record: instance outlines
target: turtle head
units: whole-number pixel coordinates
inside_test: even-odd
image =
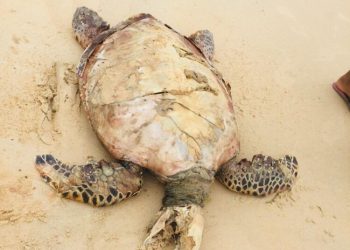
[[[109,24],[102,19],[96,12],[88,8],[84,7],[80,7],[76,9],[73,17],[72,24],[73,30],[76,38],[83,48],[86,48],[98,34],[104,31],[109,29]]]

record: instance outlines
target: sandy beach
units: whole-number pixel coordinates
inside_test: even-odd
[[[112,25],[140,12],[150,13],[183,34],[190,34],[199,29],[208,29],[213,32],[216,45],[215,64],[231,85],[241,142],[240,158],[251,158],[252,154],[261,153],[279,157],[287,153],[297,156],[300,167],[299,178],[293,190],[275,197],[257,198],[244,196],[231,192],[215,181],[204,209],[206,221],[201,250],[223,249],[259,250],[282,249],[350,249],[350,113],[345,104],[331,88],[331,83],[350,69],[350,2],[344,0],[276,1],[219,0],[215,1],[128,0],[62,1],[32,0],[0,0],[0,104],[0,249],[137,249],[146,235],[146,228],[161,205],[163,186],[150,174],[146,173],[144,187],[140,195],[111,207],[97,208],[60,198],[52,189],[41,180],[34,167],[35,154],[51,153],[66,163],[85,163],[88,157],[110,159],[109,155],[95,136],[80,105],[76,80],[68,75],[79,61],[82,50],[74,38],[71,28],[71,19],[76,8],[83,5],[95,10]]]

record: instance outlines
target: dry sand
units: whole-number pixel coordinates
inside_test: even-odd
[[[241,136],[241,157],[251,157],[255,152],[279,156],[285,153],[296,154],[300,164],[300,177],[292,192],[262,199],[243,196],[230,192],[218,183],[214,184],[205,209],[206,225],[201,249],[350,249],[350,114],[343,102],[331,89],[330,84],[350,68],[350,1],[317,0],[275,1],[218,0],[192,1],[139,0],[97,1],[0,0],[0,7],[0,102],[0,249],[136,249],[145,236],[145,228],[161,204],[163,188],[152,176],[146,175],[143,192],[139,196],[115,206],[99,209],[62,199],[41,181],[33,166],[34,156],[40,153],[52,153],[65,162],[83,163],[90,155],[97,159],[109,157],[92,132],[83,112],[79,108],[74,79],[65,79],[66,63],[75,64],[83,51],[73,38],[70,23],[75,8],[83,4],[98,11],[112,25],[138,12],[149,12],[185,35],[206,27],[214,33],[216,44],[216,65],[231,84]],[[46,112],[50,107],[58,111],[54,113]]]

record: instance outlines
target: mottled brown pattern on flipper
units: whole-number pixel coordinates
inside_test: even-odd
[[[94,11],[85,7],[80,7],[75,10],[72,22],[72,27],[76,38],[83,48],[86,48],[97,35],[102,32],[109,29],[109,25]]]
[[[130,162],[120,161],[115,160],[111,162],[107,162],[103,160],[97,162],[93,162],[83,165],[67,165],[62,163],[51,155],[44,155],[36,157],[36,167],[44,181],[57,191],[63,197],[96,206],[102,206],[111,205],[124,199],[135,195],[140,191],[142,184],[142,171],[140,167]]]
[[[257,196],[263,196],[291,189],[297,177],[298,171],[298,163],[295,157],[287,155],[279,160],[276,160],[268,156],[259,155],[255,155],[251,161],[244,159],[237,163],[233,160],[223,165],[216,175],[217,179],[225,185],[230,190],[245,194]]]
[[[188,37],[192,42],[194,44],[198,47],[205,57],[211,62],[214,56],[214,43],[213,34],[208,30],[200,30],[196,32],[189,37]]]

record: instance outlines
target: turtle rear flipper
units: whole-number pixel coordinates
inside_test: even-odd
[[[188,38],[202,53],[207,60],[212,61],[214,56],[214,41],[213,34],[208,30],[200,30],[190,35]]]
[[[94,11],[85,7],[80,7],[76,9],[73,17],[72,24],[73,30],[76,38],[83,48],[86,48],[97,35],[102,32],[109,29],[110,26]]]
[[[258,196],[265,196],[274,193],[276,193],[291,189],[298,175],[298,163],[295,157],[287,155],[280,159],[276,160],[270,157],[259,154],[260,155],[255,155],[251,161],[244,159],[237,163],[233,160],[223,165],[216,175],[217,179],[229,189],[240,193]]]
[[[101,206],[110,205],[135,195],[140,191],[142,184],[142,168],[139,166],[130,162],[116,160],[111,162],[107,162],[103,160],[97,162],[93,161],[83,165],[68,165],[64,164],[49,154],[36,157],[36,168],[45,182],[46,182],[59,193],[62,197],[86,203],[95,206]]]

